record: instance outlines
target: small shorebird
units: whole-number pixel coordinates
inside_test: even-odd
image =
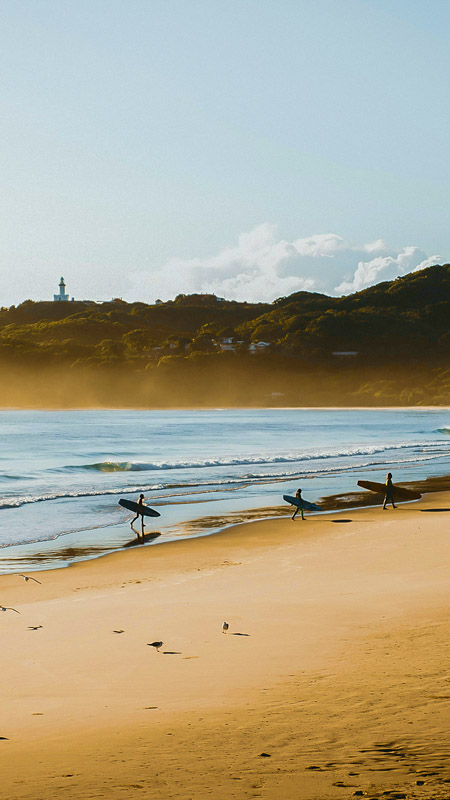
[[[225,620],[222,624],[222,633],[224,633],[224,634],[228,631],[229,627],[229,625]]]
[[[31,580],[41,585],[41,582],[38,580],[32,577],[24,575],[25,574],[19,574],[19,576],[23,578],[25,581],[26,582],[30,580]]]
[[[0,605],[0,611],[6,612],[4,611],[10,610],[20,614],[22,612],[20,612],[14,608],[10,607],[4,607]]]
[[[156,651],[159,652],[159,649],[162,647],[163,643],[162,641],[155,641],[151,643],[147,643],[147,646],[151,646],[151,647],[155,648]]]

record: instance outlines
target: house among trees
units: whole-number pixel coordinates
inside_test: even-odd
[[[219,343],[220,350],[225,351],[233,351],[235,350],[235,346],[233,342],[233,337],[224,337],[220,338]]]
[[[270,343],[262,341],[258,341],[257,343],[251,343],[249,346],[249,352],[254,353],[263,352],[267,349],[266,348],[270,347]]]

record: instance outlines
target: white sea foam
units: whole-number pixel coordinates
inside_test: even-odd
[[[448,451],[435,450],[433,453],[423,454],[412,453],[408,458],[391,458],[387,460],[365,461],[343,465],[317,467],[309,467],[305,470],[298,469],[280,472],[247,473],[234,477],[214,477],[204,482],[164,483],[144,485],[123,486],[111,488],[93,489],[84,489],[60,492],[50,492],[41,494],[13,496],[0,499],[0,510],[15,508],[30,504],[48,501],[83,498],[162,491],[164,494],[154,496],[152,502],[159,500],[169,503],[176,497],[222,491],[230,487],[237,489],[249,484],[277,483],[298,478],[337,474],[375,467],[384,467],[402,464],[430,461],[448,455]],[[287,460],[280,462],[249,462],[257,465],[271,463],[292,463]],[[384,448],[388,450],[405,449],[403,447]],[[300,463],[309,459],[296,459]],[[175,492],[180,488],[184,492]]]
[[[387,470],[395,468],[396,480],[422,479],[433,474],[450,474],[449,411],[417,409],[406,410],[334,410],[328,409],[185,411],[0,412],[3,447],[0,458],[0,542],[2,546],[32,538],[36,543],[72,531],[70,542],[90,542],[94,554],[100,539],[111,541],[114,549],[128,529],[121,524],[126,516],[117,504],[119,497],[135,497],[142,491],[163,514],[157,524],[164,535],[185,536],[185,521],[237,509],[266,507],[300,484],[315,498],[356,489],[356,480],[364,475],[378,481]],[[78,541],[77,534],[99,524],[106,527],[101,536],[84,534]],[[0,571],[8,570],[8,554],[3,566],[0,558]],[[37,543],[38,565],[42,564]],[[55,553],[64,547],[58,543]],[[63,557],[73,560],[73,553]]]
[[[448,446],[447,441],[433,441],[419,442],[415,441],[385,444],[380,446],[375,445],[332,450],[318,450],[306,453],[288,453],[281,455],[258,454],[233,458],[201,459],[196,459],[180,461],[144,462],[115,462],[109,461],[90,464],[69,465],[60,469],[73,471],[82,470],[90,470],[109,473],[120,472],[163,471],[167,470],[200,469],[218,467],[275,464],[302,462],[320,459],[335,459],[354,456],[371,455],[398,450],[420,448],[435,448],[441,446]]]

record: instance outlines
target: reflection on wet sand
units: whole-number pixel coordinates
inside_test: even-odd
[[[14,554],[9,557],[0,557],[0,567],[2,572],[17,572],[29,565],[33,566],[37,569],[43,569],[55,566],[60,562],[68,563],[97,557],[105,554],[111,551],[111,547],[90,544],[84,546],[58,547],[46,548],[45,552],[32,551],[28,550],[26,553],[20,554],[18,547],[12,548],[5,548],[4,550],[14,550]]]
[[[17,572],[68,566],[72,563],[98,557],[123,548],[151,544],[158,540],[167,541],[213,534],[227,527],[266,518],[286,517],[290,516],[290,507],[280,499],[280,505],[204,516],[191,520],[169,523],[162,532],[155,531],[145,534],[143,541],[141,536],[129,541],[129,528],[122,525],[115,525],[69,534],[50,541],[11,546],[0,548],[0,573]],[[341,510],[372,505],[380,505],[380,496],[368,491],[357,491],[317,499],[323,511]],[[450,489],[450,475],[416,482],[402,482],[403,486],[425,493]],[[447,511],[443,508],[435,510]],[[67,543],[69,536],[71,541]]]
[[[0,548],[0,573],[18,572],[68,566],[72,563],[102,556],[120,549],[152,544],[162,536],[160,530],[146,533],[143,540],[141,535],[129,541],[129,529],[122,526],[112,526],[78,534],[77,541],[65,546],[62,544],[64,537],[48,542],[40,542],[19,546]],[[284,505],[282,507],[258,509],[218,515],[210,515],[181,523],[168,526],[164,532],[163,541],[206,535],[217,532],[225,527],[266,517],[286,516],[286,509]],[[100,541],[92,542],[93,535],[101,537]],[[84,537],[85,543],[78,541]],[[75,538],[76,534],[70,534]]]
[[[355,491],[342,494],[333,495],[320,499],[319,503],[324,511],[333,510],[340,510],[365,506],[377,505],[381,505],[382,500],[382,496],[369,491]],[[450,476],[442,476],[438,477],[432,477],[418,481],[400,481],[402,487],[421,493],[429,493],[450,490]]]
[[[147,534],[141,535],[137,535],[134,539],[122,545],[123,548],[127,548],[139,545],[147,544],[161,536],[161,532],[154,532]]]
[[[216,532],[221,529],[230,526],[257,520],[262,518],[286,516],[286,506],[270,508],[252,509],[247,511],[231,512],[225,515],[211,515],[188,521],[183,524],[183,535],[193,536]]]

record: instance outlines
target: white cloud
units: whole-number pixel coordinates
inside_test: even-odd
[[[381,239],[361,244],[348,243],[343,237],[333,233],[318,234],[289,241],[278,238],[275,225],[264,223],[239,236],[237,244],[206,258],[172,259],[157,269],[137,272],[130,275],[131,285],[130,300],[138,296],[148,301],[173,299],[178,293],[212,293],[229,299],[254,301],[270,301],[296,291],[305,290],[341,294],[359,290],[381,280],[388,280],[411,271],[422,269],[439,261],[439,256],[428,257],[419,247],[408,246],[399,251],[391,248]]]
[[[293,245],[299,255],[304,256],[331,258],[335,256],[337,252],[347,249],[347,246],[343,238],[335,234],[320,234],[309,237],[298,239],[293,242]]]
[[[429,257],[419,248],[409,245],[396,255],[378,256],[368,261],[359,261],[351,281],[344,281],[336,287],[336,293],[343,294],[359,291],[381,281],[391,280],[412,271],[418,271],[439,262],[441,257],[437,255]]]

